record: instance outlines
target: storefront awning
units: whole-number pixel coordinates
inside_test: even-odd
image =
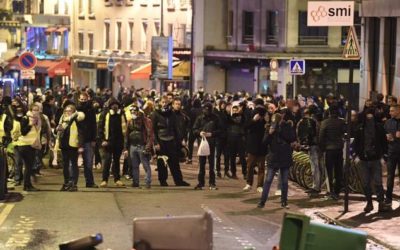
[[[50,77],[59,76],[69,76],[71,73],[71,69],[70,64],[68,59],[61,59],[59,60],[37,60],[37,64],[34,69],[36,73],[46,74]],[[19,62],[18,57],[14,57],[14,58],[8,61],[8,64],[6,68],[6,71],[13,70],[20,70]]]
[[[130,74],[130,79],[133,80],[146,79],[150,79],[151,71],[151,63],[149,63],[131,71]]]

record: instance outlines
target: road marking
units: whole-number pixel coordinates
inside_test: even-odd
[[[0,228],[8,216],[11,212],[11,211],[15,205],[13,204],[7,204],[3,210],[0,214]]]

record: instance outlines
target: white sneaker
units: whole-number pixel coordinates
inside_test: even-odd
[[[103,187],[101,188],[107,187],[107,182],[106,181],[102,181],[100,185],[100,187]]]
[[[115,185],[118,187],[123,187],[126,185],[121,181],[119,180],[115,182]]]
[[[251,190],[251,186],[249,184],[245,184],[247,185],[243,188],[244,189],[242,190],[247,192]]]
[[[257,191],[258,193],[262,193],[263,191],[263,187],[257,187]]]
[[[277,196],[281,196],[281,190],[279,189],[275,191],[275,195]]]

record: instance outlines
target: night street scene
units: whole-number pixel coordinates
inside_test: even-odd
[[[356,0],[352,1],[310,0],[0,0],[0,250],[334,250],[400,250],[400,38],[400,0]]]

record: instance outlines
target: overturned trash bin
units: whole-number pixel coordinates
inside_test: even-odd
[[[280,250],[339,250],[363,250],[366,248],[367,238],[367,234],[363,231],[348,229],[338,226],[330,225],[321,223],[311,222],[309,216],[293,213],[285,213],[282,228],[280,242]]]
[[[135,218],[133,221],[133,240],[135,249],[170,250],[209,250],[213,249],[213,230],[212,217],[210,213],[204,213],[203,215],[185,216],[151,217]]]

